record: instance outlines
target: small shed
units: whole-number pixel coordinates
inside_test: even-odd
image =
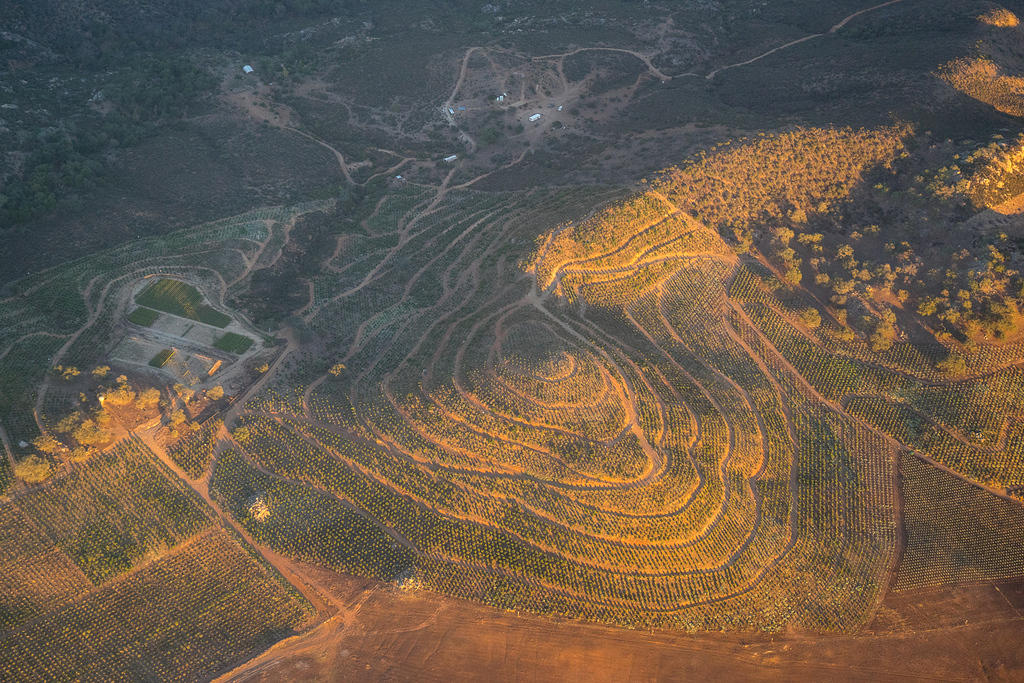
[[[534,122],[538,120],[542,117],[542,113],[535,113],[529,117],[529,122]]]
[[[250,65],[247,64],[242,67],[244,73],[249,74],[254,72],[254,68]]]
[[[453,154],[448,156],[443,159],[444,162],[449,163],[453,162],[457,159],[457,155]]]
[[[458,108],[457,107],[458,111],[466,111],[466,106],[462,105],[461,104]]]
[[[452,107],[448,107],[448,111],[450,115],[453,115],[455,112],[453,108]]]

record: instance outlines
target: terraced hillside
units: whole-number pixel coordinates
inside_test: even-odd
[[[738,0],[702,3],[276,0],[272,3],[101,1],[86,17],[71,0],[37,0],[0,7],[1,101],[0,238],[0,680],[370,680],[562,677],[567,669],[591,680],[760,678],[1018,677],[1024,666],[1019,624],[1024,612],[1024,33],[1017,15],[986,0],[841,0],[819,4]]]
[[[258,264],[273,236],[289,229],[297,216],[325,205],[315,204],[286,210],[269,209],[199,227],[166,239],[137,242],[19,282],[12,295],[0,302],[0,435],[4,452],[0,506],[0,678],[6,680],[187,680],[211,678],[309,625],[314,606],[243,538],[205,492],[190,487],[187,472],[201,472],[211,457],[210,432],[221,425],[216,419],[180,437],[168,450],[152,435],[171,406],[158,388],[171,376],[111,358],[139,325],[129,317],[136,308],[131,293],[151,275],[175,275],[199,284],[222,304],[223,292]],[[209,381],[244,381],[244,368],[235,367]],[[113,379],[107,361],[134,377]],[[191,394],[183,376],[178,395]]]
[[[903,555],[901,452],[948,470],[986,497],[1005,496],[1024,483],[1020,436],[1020,343],[966,346],[959,375],[941,371],[949,346],[900,338],[884,349],[844,327],[829,308],[762,256],[739,255],[736,240],[796,206],[826,214],[844,202],[868,173],[901,157],[906,130],[896,128],[873,131],[809,130],[741,144],[666,174],[637,196],[533,239],[540,221],[552,222],[552,207],[584,217],[601,203],[590,190],[501,195],[461,191],[406,194],[379,204],[364,234],[346,236],[311,287],[315,294],[302,316],[315,341],[291,368],[240,409],[231,449],[214,461],[212,485],[251,533],[284,552],[340,569],[503,606],[636,626],[696,628],[853,630],[869,617]],[[993,543],[1018,568],[1022,553],[1011,529]],[[721,178],[747,169],[741,193]],[[267,503],[257,516],[245,507],[255,494]]]
[[[890,298],[841,245],[837,261],[868,275],[826,300],[828,239],[810,229],[843,216],[864,188],[908,158],[909,127],[803,129],[734,142],[667,171],[625,200],[616,188],[581,187],[517,192],[479,192],[465,186],[376,185],[360,203],[275,209],[203,227],[150,251],[145,243],[23,281],[3,306],[9,325],[3,362],[33,348],[64,370],[47,374],[42,359],[28,365],[2,419],[19,439],[56,434],[49,458],[58,475],[37,490],[54,491],[105,456],[61,449],[61,424],[79,381],[66,365],[89,368],[123,351],[123,335],[160,334],[130,320],[140,287],[157,274],[196,289],[219,313],[259,337],[241,312],[257,279],[278,271],[297,231],[333,225],[316,270],[296,286],[306,297],[257,356],[237,362],[230,399],[220,405],[207,377],[160,391],[159,419],[116,417],[160,457],[174,486],[188,485],[274,563],[286,557],[399,585],[482,601],[495,606],[632,626],[689,629],[855,631],[870,620],[885,592],[958,581],[1006,579],[1024,574],[1017,495],[1024,484],[1022,346],[1011,325],[1001,339],[976,343],[957,328],[907,324],[918,294]],[[34,615],[50,612],[88,580],[148,575],[177,560],[180,546],[211,535],[190,522],[147,535],[129,523],[112,546],[87,528],[63,524],[39,556],[67,567],[70,583],[15,591],[21,606],[2,612],[14,628],[42,629]],[[12,512],[37,489],[22,475],[8,493]],[[1014,284],[1017,272],[1005,264],[982,294],[997,302],[999,276]],[[163,368],[134,375],[157,386],[169,383]],[[984,552],[963,530],[984,529]],[[28,460],[9,444],[15,472]],[[915,273],[894,270],[892,289]],[[96,544],[121,549],[93,557]],[[55,347],[26,343],[39,334]],[[876,234],[866,228],[859,250]],[[123,382],[104,397],[131,389]]]

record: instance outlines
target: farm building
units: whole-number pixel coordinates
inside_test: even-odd
[[[539,113],[535,113],[529,117],[529,122],[534,122],[538,120],[543,116]]]
[[[247,64],[243,66],[243,72],[247,74],[253,73],[254,69],[251,65]]]
[[[456,160],[457,158],[457,154],[453,154],[448,156],[443,159],[445,163],[450,163]]]

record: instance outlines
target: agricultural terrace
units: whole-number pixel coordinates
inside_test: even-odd
[[[386,201],[363,223],[374,228],[346,238],[312,282],[313,302],[302,312],[304,327],[317,341],[246,403],[231,427],[236,448],[213,461],[213,487],[248,531],[279,551],[342,570],[397,581],[500,606],[640,627],[851,630],[868,620],[901,559],[899,495],[910,474],[896,466],[900,456],[948,468],[957,482],[984,498],[994,498],[1021,483],[1019,344],[959,349],[964,367],[953,375],[939,368],[950,349],[896,338],[885,348],[843,326],[834,311],[757,249],[762,221],[803,209],[824,214],[837,209],[870,171],[901,158],[905,128],[870,130],[812,129],[738,142],[669,171],[632,199],[603,209],[600,192],[580,189],[507,194],[449,191],[396,210]],[[1023,550],[1006,535],[993,540],[1017,567]],[[558,211],[589,218],[559,225]],[[538,237],[537,225],[558,226]]]
[[[4,550],[0,563],[0,677],[6,680],[108,680],[149,677],[165,680],[210,677],[298,629],[309,616],[309,605],[239,537],[214,521],[214,511],[170,473],[141,441],[130,438],[42,486],[0,502],[0,541]]]
[[[79,264],[23,284],[4,315],[26,318],[3,361],[43,344],[20,346],[19,335],[53,333],[49,365],[92,367],[118,337],[110,328],[133,306],[140,276],[151,276],[145,303],[157,310],[169,299],[202,305],[190,291],[259,307],[256,281],[289,287],[295,310],[260,309],[285,321],[275,332],[286,342],[239,386],[231,406],[192,425],[181,410],[166,416],[166,461],[260,547],[337,570],[476,600],[500,607],[637,627],[851,631],[867,623],[889,586],[926,586],[970,576],[1006,578],[1019,570],[1024,553],[1012,526],[985,529],[996,561],[950,564],[959,551],[926,526],[928,473],[941,470],[945,488],[991,503],[1010,520],[1024,479],[1022,348],[1008,325],[1000,343],[956,343],[957,325],[987,320],[947,316],[948,327],[914,338],[898,331],[909,314],[869,278],[830,292],[823,238],[807,226],[839,218],[871,179],[907,158],[907,128],[802,129],[726,144],[665,172],[627,200],[618,188],[585,187],[488,193],[461,186],[372,188],[362,202],[295,224],[296,215],[330,208],[317,204],[200,228],[199,247],[148,261],[135,250],[105,269]],[[38,374],[3,412],[4,425],[17,426],[18,406],[48,405],[63,376]],[[334,249],[314,256],[317,262],[279,261],[295,231],[313,226]],[[63,293],[72,335],[39,324],[42,292]],[[1016,276],[1004,266],[978,294],[996,302]],[[195,389],[182,385],[167,402],[187,407]],[[837,267],[861,269],[861,258],[841,257]],[[945,510],[939,526],[961,524],[954,510]],[[907,307],[919,306],[917,291],[907,291]]]

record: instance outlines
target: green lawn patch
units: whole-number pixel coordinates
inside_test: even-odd
[[[175,315],[223,328],[231,322],[231,318],[205,304],[202,294],[193,286],[177,280],[163,278],[147,286],[135,299],[137,304]]]
[[[241,354],[248,350],[253,343],[252,339],[246,336],[231,332],[227,332],[215,342],[214,346],[219,349],[230,353]]]
[[[149,365],[153,367],[160,368],[164,367],[169,361],[176,351],[172,349],[164,349],[157,354],[149,361]]]
[[[151,309],[143,307],[140,307],[135,309],[132,313],[127,316],[128,320],[133,323],[145,327],[150,327],[159,317],[159,313]]]

